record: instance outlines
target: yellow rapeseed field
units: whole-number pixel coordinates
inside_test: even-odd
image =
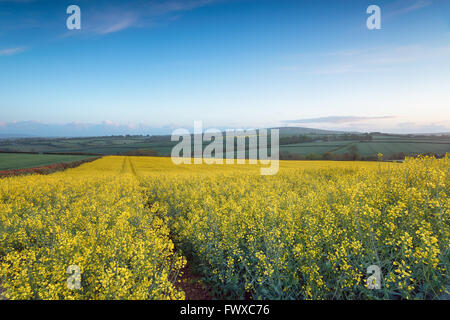
[[[174,285],[188,258],[193,269],[201,275],[215,297],[229,299],[393,299],[402,298],[439,299],[449,294],[449,156],[438,160],[431,158],[407,159],[404,163],[308,161],[281,161],[278,175],[261,177],[258,165],[174,165],[170,158],[120,157],[110,156],[66,171],[45,176],[35,175],[0,179],[0,286],[5,289],[4,296],[10,299],[183,299],[185,294]],[[367,268],[372,265],[380,266],[381,274],[381,290],[372,290],[366,287]],[[72,264],[81,268],[81,288],[73,291],[67,287],[67,269]]]

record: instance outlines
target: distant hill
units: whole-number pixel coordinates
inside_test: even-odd
[[[310,134],[342,134],[357,133],[359,132],[341,131],[335,131],[319,129],[310,128],[302,127],[278,127],[272,129],[278,129],[280,130],[280,134],[281,136],[286,135],[291,135]]]
[[[432,136],[449,136],[450,134],[450,132],[442,132],[438,133],[418,133],[414,135]]]
[[[27,134],[23,134],[5,133],[0,133],[0,139],[4,139],[19,138],[30,138],[35,137],[35,136]]]

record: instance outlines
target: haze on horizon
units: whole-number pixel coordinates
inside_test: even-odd
[[[206,126],[219,128],[297,126],[335,130],[422,133],[450,132],[450,0],[345,1],[243,0],[95,1],[79,0],[75,3],[40,0],[0,0],[0,133],[26,133],[34,128],[48,128],[95,127],[99,134],[113,132],[117,128],[159,132],[177,127],[191,127],[195,120],[202,120]],[[82,30],[67,30],[66,25],[66,9],[72,3],[81,7]],[[381,7],[382,30],[366,29],[367,8],[372,3]]]

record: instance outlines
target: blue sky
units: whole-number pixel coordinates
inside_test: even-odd
[[[333,1],[247,0],[95,1],[80,0],[74,1],[0,0],[0,129],[12,122],[29,121],[57,124],[72,123],[102,123],[106,125],[117,125],[163,127],[192,126],[193,120],[202,120],[206,126],[234,127],[294,125],[330,129],[401,132],[450,132],[450,0]],[[366,25],[366,8],[373,3],[381,7],[382,30],[367,30]],[[81,7],[81,30],[67,30],[66,25],[66,7],[75,3]]]

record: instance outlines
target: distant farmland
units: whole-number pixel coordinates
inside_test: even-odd
[[[320,158],[325,154],[331,154],[337,157],[352,154],[356,154],[362,158],[370,159],[381,153],[388,157],[399,157],[403,155],[431,154],[442,155],[450,151],[450,136],[404,135],[395,135],[375,133],[369,134],[347,133],[339,133],[316,130],[311,132],[296,130],[302,128],[280,128],[280,154],[283,159],[300,159],[304,157],[314,159]],[[109,155],[130,154],[139,150],[146,152],[151,155],[170,156],[172,148],[178,143],[170,141],[170,136],[109,136],[107,137],[75,138],[34,138],[6,139],[0,140],[0,151],[12,152],[63,153],[85,153]],[[210,143],[204,141],[204,146]]]
[[[109,155],[114,155],[138,149],[154,149],[158,151],[163,155],[169,154],[176,142],[170,142],[170,136],[164,142],[155,141],[151,138],[143,136],[131,137],[122,137],[112,136],[110,137],[74,138],[36,138],[14,139],[8,139],[0,140],[0,151],[15,152],[39,152],[62,153],[91,153]]]
[[[431,140],[427,141],[419,140],[416,141],[408,139],[391,140],[375,139],[372,141],[342,141],[322,142],[304,143],[285,145],[280,145],[280,152],[286,151],[293,154],[306,155],[314,153],[319,155],[328,152],[338,154],[351,153],[352,146],[356,147],[357,152],[362,156],[375,156],[378,152],[388,156],[402,152],[406,155],[427,154],[427,153],[444,154],[450,151],[450,140],[442,141]]]
[[[7,170],[29,168],[45,166],[57,163],[69,163],[89,158],[92,156],[76,155],[60,155],[38,154],[11,153],[10,153],[0,153],[0,171]]]

